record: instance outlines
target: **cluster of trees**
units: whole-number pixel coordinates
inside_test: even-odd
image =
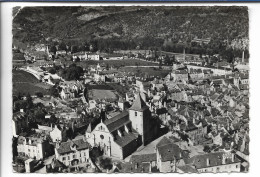
[[[19,91],[18,95],[13,97],[13,111],[16,112],[22,109],[25,110],[26,110],[30,109],[34,107],[34,104],[33,104],[31,95],[29,93],[24,97]]]
[[[59,70],[59,75],[66,80],[70,81],[71,80],[79,80],[82,75],[83,77],[84,72],[82,67],[78,66],[75,64],[71,64],[69,67],[65,68]]]
[[[26,117],[27,115],[29,122],[29,126],[35,128],[37,128],[37,124],[48,124],[55,123],[57,122],[57,118],[53,115],[51,115],[50,119],[45,119],[45,116],[47,113],[43,104],[41,103],[34,104],[30,95],[31,94],[27,94],[25,98],[24,97],[19,95],[19,96],[13,98],[13,112],[16,112],[21,110],[22,109],[24,110],[25,114]]]

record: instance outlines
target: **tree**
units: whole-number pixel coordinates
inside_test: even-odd
[[[55,74],[56,73],[56,69],[52,67],[53,68],[51,68],[47,71],[52,74]]]
[[[166,55],[164,63],[167,65],[172,65],[173,62],[168,55]]]
[[[112,160],[109,158],[103,158],[105,159],[101,158],[100,157],[100,162],[99,163],[101,168],[109,170],[111,170],[113,166],[112,164]]]
[[[71,47],[71,53],[75,53],[78,52],[78,47],[74,45]]]
[[[51,86],[50,92],[51,96],[55,97],[59,97],[59,90],[56,85],[52,87]]]
[[[37,92],[35,93],[37,97],[42,98],[43,97],[43,93],[41,92]]]
[[[52,46],[50,49],[50,52],[54,52],[52,53],[56,54],[57,50],[56,46]]]
[[[49,122],[55,124],[58,120],[53,113],[50,118]]]
[[[93,148],[90,152],[90,157],[95,163],[97,161],[98,157],[102,156],[103,154],[100,148],[101,147],[93,147]]]
[[[207,145],[205,145],[203,149],[204,152],[209,153],[211,152],[211,148]]]
[[[67,50],[66,44],[63,42],[62,41],[59,45],[59,50]]]

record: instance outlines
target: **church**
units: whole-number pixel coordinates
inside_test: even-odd
[[[157,128],[158,124],[154,123],[153,119],[150,112],[149,108],[138,93],[131,107],[127,110],[122,110],[124,111],[112,118],[101,121],[91,132],[91,127],[88,127],[86,134],[87,141],[91,144],[92,147],[99,146],[103,151],[106,156],[118,158],[123,159],[135,152],[139,146],[146,145],[152,141],[157,132]]]

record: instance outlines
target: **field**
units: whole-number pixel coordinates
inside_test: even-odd
[[[113,92],[115,91],[107,90],[101,90],[93,89],[89,91],[89,98],[96,100],[108,99],[115,100],[117,99],[117,97],[115,93]]]
[[[156,63],[151,62],[142,60],[134,59],[125,59],[121,60],[101,60],[99,61],[91,60],[79,62],[76,64],[79,65],[85,68],[86,67],[90,65],[93,65],[102,64],[106,66],[108,65],[109,67],[113,66],[114,67],[133,66],[158,66],[158,64]]]
[[[29,93],[31,95],[35,95],[36,92],[40,92],[44,94],[49,94],[49,88],[52,87],[48,85],[40,82],[31,74],[24,71],[17,70],[13,70],[13,95],[17,95],[20,91],[21,94],[25,94]]]

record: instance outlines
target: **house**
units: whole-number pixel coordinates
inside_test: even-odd
[[[157,160],[156,153],[151,153],[147,154],[142,154],[136,155],[132,155],[130,159],[130,163],[134,164],[135,165],[141,165],[143,163],[149,163],[151,167],[156,167],[156,162]]]
[[[176,172],[176,166],[183,165],[184,165],[184,163],[182,153],[182,149],[177,145],[171,142],[171,140],[165,137],[156,145],[157,167],[160,172],[166,173],[169,172]]]
[[[171,79],[172,77],[173,81],[178,81],[180,80],[183,81],[181,80],[188,81],[188,71],[185,69],[177,69],[179,70],[174,70],[171,74]]]
[[[64,136],[66,133],[66,131],[58,126],[56,124],[54,128],[50,133],[50,136],[52,140],[52,142],[62,142],[64,140]]]
[[[87,59],[92,60],[100,60],[100,55],[98,54],[90,53],[88,54],[87,55]]]
[[[96,72],[98,73],[94,73],[94,80],[97,82],[102,81],[100,82],[105,82],[106,80],[106,75],[102,72]]]
[[[214,153],[210,153],[201,155],[196,155],[188,159],[187,159],[185,163],[191,165],[195,167],[197,171],[201,173],[206,172],[211,172],[215,173],[220,172],[240,172],[241,166],[241,162],[234,153],[230,152],[218,152]]]
[[[187,66],[189,73],[191,68],[194,69],[201,69],[202,71],[207,70],[211,70],[209,71],[213,72],[213,75],[218,76],[223,75],[227,75],[232,74],[232,69],[228,68],[220,67],[207,66],[203,66],[193,64],[189,64],[185,65]]]
[[[38,161],[34,159],[28,158],[30,159],[25,160],[25,172],[28,173],[34,172],[34,169],[37,164]]]
[[[12,125],[13,132],[13,136],[15,136],[15,137],[19,135],[22,131],[23,132],[24,129],[28,127],[28,117],[24,115],[26,114],[24,113],[23,109],[21,109],[20,112],[17,112],[13,114]]]
[[[37,137],[27,137],[19,136],[18,139],[17,150],[19,155],[28,157],[32,158],[36,158],[37,160],[42,159],[47,156],[51,151],[51,147],[49,144],[49,142],[41,138]]]
[[[75,93],[73,91],[66,87],[64,87],[63,89],[62,87],[62,91],[61,89],[60,95],[62,99],[66,99],[75,98]]]
[[[80,163],[86,163],[90,162],[89,157],[89,151],[91,147],[89,143],[87,142],[85,138],[81,138],[81,139],[74,140],[70,140],[66,142],[59,143],[59,142],[56,143],[55,152],[55,158],[67,166],[74,166],[79,164]]]
[[[195,168],[194,166],[190,165],[184,165],[182,166],[176,167],[176,172],[179,173],[198,173],[198,172]]]

